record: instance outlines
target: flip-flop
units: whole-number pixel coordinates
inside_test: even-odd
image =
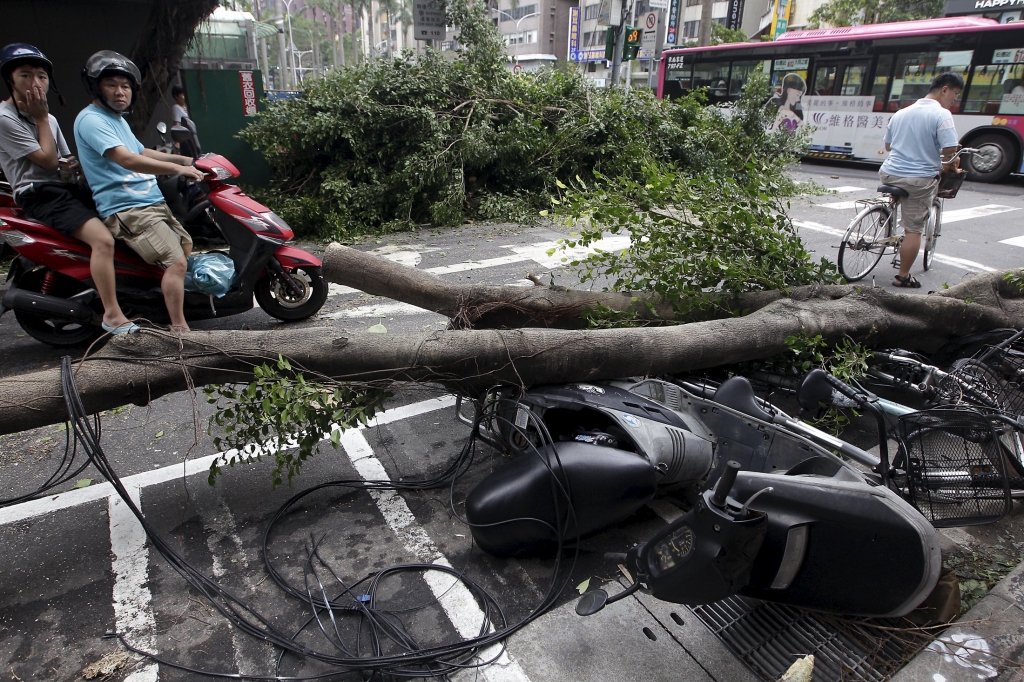
[[[894,278],[893,286],[903,288],[921,288],[921,283],[912,276],[903,277],[897,274]]]
[[[138,331],[140,328],[136,323],[129,322],[115,327],[101,322],[101,326],[103,330],[113,335],[119,335],[136,331]]]

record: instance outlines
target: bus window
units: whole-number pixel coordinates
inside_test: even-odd
[[[744,87],[749,79],[751,73],[763,69],[763,63],[758,61],[739,61],[733,62],[729,84],[728,93],[730,99],[737,99],[741,94]]]
[[[831,65],[821,65],[816,69],[812,88],[814,94],[820,96],[825,96],[833,94],[839,67],[838,65],[833,64]]]
[[[861,95],[864,82],[866,81],[866,76],[868,69],[868,65],[866,64],[850,64],[845,67],[840,88],[839,94],[849,96],[857,96]]]
[[[664,97],[674,99],[687,93],[691,87],[691,79],[692,65],[684,60],[684,55],[673,55],[668,57],[666,65],[666,73],[664,87]]]
[[[875,73],[874,80],[872,81],[871,94],[874,98],[874,103],[873,107],[874,111],[883,111],[893,65],[893,55],[889,54],[883,54],[878,57]]]
[[[887,107],[887,111],[894,111],[912,104],[927,94],[932,80],[940,73],[950,71],[958,73],[966,78],[971,56],[971,51],[961,51],[956,53],[926,52],[905,53],[898,55],[894,77]],[[959,103],[954,103],[950,110],[955,114],[959,109]]]
[[[963,112],[968,113],[993,114],[1017,114],[1024,113],[1024,70],[1024,64],[990,64],[974,66],[969,90],[963,104]]]
[[[692,88],[704,87],[708,88],[709,101],[713,104],[727,99],[727,85],[729,77],[729,62],[698,63],[694,65]]]

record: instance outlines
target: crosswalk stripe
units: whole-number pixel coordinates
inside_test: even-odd
[[[852,209],[857,207],[857,201],[844,201],[842,202],[835,202],[818,204],[819,207],[840,210]]]
[[[839,193],[846,193],[860,191],[865,191],[868,189],[864,187],[852,186],[843,186],[839,187],[827,188],[834,192]]]
[[[942,215],[942,223],[945,225],[950,223],[962,221],[1019,210],[1021,208],[995,204],[990,204],[969,208],[950,210],[943,210]]]

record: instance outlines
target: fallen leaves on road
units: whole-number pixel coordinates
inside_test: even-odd
[[[590,583],[590,578],[588,578],[576,586],[576,591],[577,590],[579,594],[584,594],[588,590]]]
[[[90,486],[92,483],[93,479],[80,479],[75,483],[74,488],[82,488]]]
[[[85,667],[81,672],[85,679],[94,679],[98,677],[102,679],[106,679],[125,666],[129,661],[131,657],[129,653],[125,651],[114,651],[109,653],[99,660]]]

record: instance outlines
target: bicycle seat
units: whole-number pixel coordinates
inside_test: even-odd
[[[720,384],[713,397],[713,401],[760,420],[771,423],[773,419],[771,415],[761,408],[758,404],[751,384],[745,377],[735,376]]]
[[[909,195],[907,191],[901,188],[891,185],[883,184],[877,187],[877,192],[882,193],[889,194],[897,198],[907,198]]]

